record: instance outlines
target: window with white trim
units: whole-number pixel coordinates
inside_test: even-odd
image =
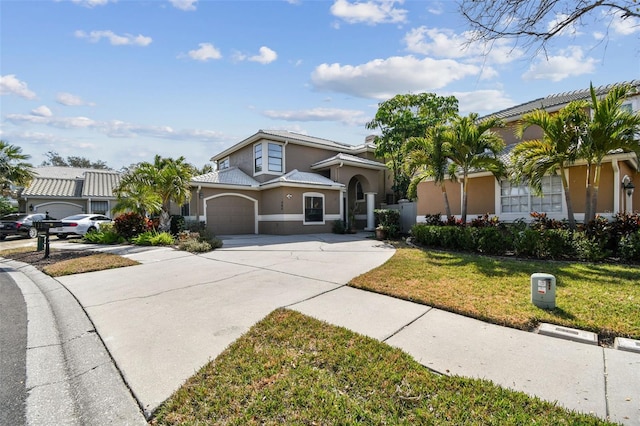
[[[264,172],[271,173],[280,174],[284,172],[284,147],[282,144],[271,142],[262,142],[254,145],[254,174],[259,174]]]
[[[538,212],[545,213],[562,212],[562,181],[559,175],[544,176],[541,183],[542,189],[542,196],[538,196],[534,195],[528,185],[524,184],[517,185],[506,180],[501,181],[500,185],[501,189],[500,197],[501,213],[523,213]]]
[[[223,159],[218,161],[218,170],[222,170],[226,169],[230,167],[229,158],[230,157],[227,157]]]
[[[325,224],[324,213],[324,195],[317,193],[305,193],[303,197],[304,203],[304,224]]]

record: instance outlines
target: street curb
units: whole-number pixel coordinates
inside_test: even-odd
[[[15,271],[9,272],[22,292],[27,306],[28,329],[27,348],[27,387],[26,416],[28,425],[68,424],[73,425],[147,425],[145,417],[129,389],[126,385],[91,321],[73,295],[59,282],[41,272],[31,265],[16,261],[3,259],[2,264]]]

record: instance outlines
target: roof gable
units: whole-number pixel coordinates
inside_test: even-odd
[[[196,184],[201,183],[212,183],[226,185],[234,185],[255,187],[259,186],[259,182],[252,178],[236,167],[232,167],[218,171],[215,171],[192,178],[192,183]]]

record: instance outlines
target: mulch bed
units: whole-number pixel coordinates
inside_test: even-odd
[[[5,254],[3,257],[30,264],[40,270],[47,266],[54,264],[61,261],[88,256],[96,254],[96,252],[84,250],[51,250],[48,258],[44,258],[44,251],[36,251],[24,253]]]

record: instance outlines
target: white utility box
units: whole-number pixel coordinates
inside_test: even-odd
[[[543,273],[535,273],[531,275],[531,300],[534,305],[540,308],[547,309],[555,309],[556,305],[556,279],[554,275]]]

